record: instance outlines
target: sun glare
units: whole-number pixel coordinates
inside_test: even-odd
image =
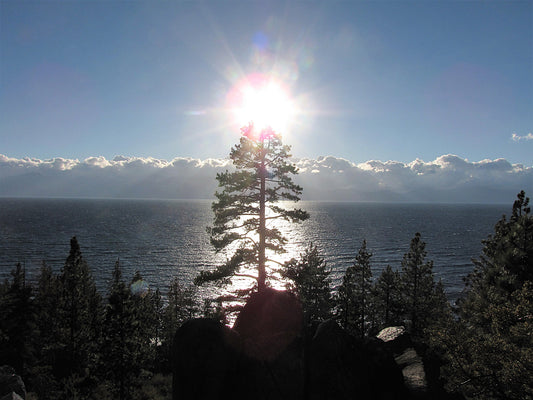
[[[279,133],[285,134],[288,128],[295,111],[294,103],[290,98],[288,91],[279,83],[272,79],[262,76],[252,76],[245,79],[241,82],[237,84],[229,94],[229,101],[233,114],[235,122],[240,127],[245,126],[252,122],[256,129],[263,129],[269,127]]]

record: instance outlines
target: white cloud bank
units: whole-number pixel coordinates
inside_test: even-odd
[[[515,133],[513,133],[511,139],[516,142],[533,140],[533,133],[529,133],[526,135],[522,136],[518,135]]]
[[[533,167],[510,163],[504,159],[488,160],[472,162],[454,155],[444,155],[432,161],[426,162],[418,159],[409,163],[373,161],[357,164],[343,159],[330,156],[316,159],[300,159],[294,161],[301,171],[296,180],[304,189],[304,200],[346,201],[464,202],[477,203],[508,203],[514,200],[516,194],[523,189],[531,196],[533,187]],[[28,158],[18,159],[0,155],[0,197],[73,197],[96,198],[150,198],[183,199],[212,198],[217,185],[215,174],[232,168],[230,160],[179,158],[170,161],[148,158],[116,156],[112,161],[102,157],[91,157],[82,161],[62,158],[43,160]]]

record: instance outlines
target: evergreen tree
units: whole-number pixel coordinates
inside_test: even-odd
[[[484,399],[522,399],[533,398],[533,311],[533,217],[530,212],[529,200],[523,191],[518,194],[509,220],[504,216],[495,226],[493,234],[483,241],[484,246],[481,257],[474,261],[474,271],[468,276],[466,296],[459,302],[459,320],[450,325],[451,329],[435,337],[436,346],[440,346],[447,360],[444,370],[450,390],[459,390],[469,398]]]
[[[54,399],[59,397],[60,385],[57,378],[54,374],[54,369],[58,355],[62,352],[63,346],[58,339],[63,328],[61,319],[57,317],[61,302],[61,292],[60,283],[57,276],[52,272],[52,268],[43,261],[40,270],[37,282],[35,297],[35,302],[37,309],[37,323],[39,336],[38,343],[38,359],[36,364],[32,370],[32,378],[27,382],[38,395],[40,399]]]
[[[83,380],[91,375],[89,369],[95,366],[96,362],[97,348],[101,326],[101,298],[97,291],[92,275],[87,263],[83,258],[76,237],[73,237],[70,242],[71,246],[69,255],[59,277],[60,300],[57,314],[62,328],[58,333],[57,342],[63,349],[62,353],[56,361],[56,370],[59,376],[77,375],[80,379],[80,385]]]
[[[421,235],[417,232],[411,241],[409,251],[404,256],[402,261],[401,286],[402,300],[401,298],[402,309],[406,317],[410,322],[412,335],[416,337],[422,337],[424,329],[428,326],[435,310],[433,308],[435,296],[435,285],[433,273],[433,261],[425,261],[426,254],[425,243],[421,239]]]
[[[136,319],[135,308],[130,290],[123,280],[119,261],[117,261],[113,270],[112,281],[105,310],[101,347],[102,361],[101,369],[104,374],[103,378],[107,379],[111,382],[112,392],[118,399],[128,399],[132,397],[136,382],[142,368],[138,345],[137,330],[139,323]]]
[[[162,350],[165,367],[170,368],[171,349],[175,333],[182,323],[188,319],[197,317],[200,311],[196,301],[196,287],[192,286],[183,287],[177,277],[170,282],[168,293],[168,303],[163,312],[163,319]]]
[[[376,314],[377,324],[380,328],[396,325],[402,323],[401,309],[400,275],[397,271],[393,271],[389,264],[387,265],[373,285],[373,300]]]
[[[134,337],[136,341],[139,364],[146,369],[152,369],[155,359],[157,343],[155,317],[156,312],[152,300],[153,294],[148,285],[143,279],[139,271],[136,271],[130,285],[131,296],[133,308],[135,324],[135,330]]]
[[[289,280],[286,286],[288,290],[296,294],[299,298],[302,304],[305,320],[307,324],[325,320],[331,317],[333,304],[330,285],[331,281],[330,276],[331,272],[323,258],[319,255],[317,247],[310,244],[308,248],[300,256],[299,260],[293,259],[286,263],[282,273],[282,277]]]
[[[12,280],[6,282],[3,295],[0,298],[0,308],[1,312],[0,323],[0,359],[2,363],[12,366],[21,375],[26,376],[35,359],[36,322],[36,308],[32,296],[32,288],[26,281],[26,275],[25,270],[19,262],[15,269],[11,271]]]
[[[337,316],[342,326],[349,332],[359,337],[363,338],[366,334],[368,330],[368,325],[372,311],[372,274],[370,264],[370,259],[372,255],[367,249],[366,241],[364,239],[352,266],[348,267],[343,278],[342,284],[338,288],[336,303],[337,303]]]
[[[237,171],[220,173],[215,177],[223,191],[214,193],[217,199],[212,206],[215,215],[213,226],[208,229],[212,245],[218,253],[225,250],[233,253],[225,264],[218,267],[213,271],[204,271],[196,278],[195,283],[200,284],[207,281],[220,281],[226,284],[232,276],[242,276],[254,279],[260,292],[267,286],[267,265],[270,261],[268,252],[283,253],[286,239],[272,222],[281,218],[291,222],[299,222],[308,218],[308,214],[300,209],[285,209],[277,203],[282,200],[298,201],[303,189],[295,184],[290,175],[297,173],[297,168],[288,161],[290,147],[282,144],[281,137],[270,129],[264,129],[258,132],[252,124],[242,129],[243,134],[238,145],[231,149],[230,156]],[[250,270],[253,266],[257,271]]]

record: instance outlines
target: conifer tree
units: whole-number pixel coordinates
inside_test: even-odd
[[[60,299],[58,310],[58,316],[61,322],[62,329],[58,333],[58,344],[63,346],[65,359],[59,362],[58,368],[62,370],[59,375],[77,375],[82,379],[88,376],[88,369],[96,364],[95,356],[101,327],[101,298],[96,289],[95,283],[88,265],[82,256],[77,239],[73,237],[70,243],[71,247],[69,255],[59,277]]]
[[[286,209],[277,202],[284,200],[295,202],[300,199],[302,188],[294,183],[291,176],[297,173],[297,169],[290,161],[289,146],[282,144],[281,136],[269,128],[257,132],[252,123],[243,129],[240,143],[231,149],[230,156],[237,171],[218,173],[216,178],[222,190],[215,193],[217,200],[211,205],[215,215],[213,226],[208,229],[211,242],[217,252],[228,250],[232,254],[226,263],[217,267],[214,271],[204,271],[196,278],[195,283],[200,284],[209,281],[229,282],[231,276],[242,276],[254,279],[259,292],[267,286],[268,271],[267,266],[272,260],[268,257],[270,252],[283,253],[286,239],[272,222],[282,219],[292,222],[299,222],[308,218],[308,214],[300,209]]]
[[[188,319],[196,317],[200,313],[196,301],[196,287],[192,286],[184,287],[176,276],[171,282],[168,289],[168,303],[163,312],[163,318],[162,349],[165,367],[169,368],[170,364],[171,348],[175,333],[182,323]]]
[[[317,247],[310,244],[308,248],[301,254],[299,260],[293,259],[286,263],[282,273],[282,277],[289,280],[286,286],[288,290],[296,294],[299,298],[302,304],[306,323],[310,324],[317,321],[322,321],[331,317],[333,304],[330,285],[331,281],[330,277],[331,271],[327,266],[325,260],[319,255]]]
[[[348,267],[343,278],[342,284],[339,286],[337,294],[337,316],[342,326],[349,332],[359,337],[363,338],[366,334],[368,330],[368,323],[372,314],[372,274],[370,264],[370,259],[372,255],[367,249],[366,241],[364,239],[352,266]]]
[[[434,311],[432,307],[434,303],[429,299],[434,299],[434,290],[433,261],[425,261],[426,254],[425,247],[425,243],[421,239],[421,235],[417,232],[411,241],[409,251],[404,256],[402,262],[401,282],[402,306],[405,315],[411,324],[411,333],[415,336],[422,336],[424,328],[428,326],[431,316]]]
[[[533,398],[533,317],[533,219],[529,205],[529,200],[521,190],[513,206],[511,216],[508,221],[504,215],[496,224],[493,234],[483,241],[484,246],[480,258],[474,261],[475,269],[467,278],[466,296],[458,303],[459,319],[433,338],[436,346],[440,346],[447,362],[444,371],[450,390],[459,390],[469,398],[484,399],[520,399]]]
[[[135,311],[131,291],[123,280],[119,260],[115,264],[112,276],[112,281],[105,310],[101,349],[103,377],[111,382],[113,394],[119,399],[128,399],[132,397],[135,382],[141,370],[137,333],[137,328],[139,323],[136,319]]]
[[[390,265],[387,265],[375,282],[373,286],[373,299],[378,324],[380,328],[391,326],[401,323],[401,319],[400,281],[400,275],[397,271],[393,271]]]
[[[25,270],[19,262],[15,269],[11,271],[12,280],[6,282],[5,291],[0,298],[0,308],[1,312],[0,323],[0,359],[2,363],[12,366],[18,374],[26,376],[30,367],[34,361],[35,355],[36,325],[36,308],[33,299],[33,289],[26,281],[26,274]]]
[[[134,337],[136,341],[138,362],[146,369],[150,369],[153,365],[155,358],[157,342],[156,334],[156,327],[154,319],[156,311],[152,301],[153,293],[142,277],[139,271],[136,271],[130,285],[130,289],[134,315],[135,327]]]

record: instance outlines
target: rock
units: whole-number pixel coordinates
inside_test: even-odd
[[[369,399],[407,399],[407,392],[404,386],[401,372],[391,355],[379,341],[367,341],[359,340],[349,335],[332,319],[321,324],[312,340],[308,353],[307,399],[350,399],[354,398]]]
[[[186,322],[179,328],[175,335],[172,350],[173,384],[173,399],[219,399],[234,398],[237,382],[240,377],[236,375],[238,368],[240,349],[240,340],[235,332],[217,321],[208,319],[194,319]]]
[[[414,348],[407,348],[400,354],[395,357],[395,361],[402,369],[402,373],[406,384],[410,390],[416,393],[425,393],[427,390],[427,383],[423,360],[417,353]]]
[[[13,396],[12,393],[14,393],[19,396],[24,400],[26,396],[26,392],[25,385],[21,377],[15,374],[15,370],[9,366],[2,366],[0,369],[0,398],[7,396]]]
[[[413,396],[422,397],[428,392],[428,385],[425,372],[424,363],[422,358],[415,349],[415,346],[405,328],[401,326],[384,328],[376,337],[384,342],[389,350],[391,351],[397,364],[401,369],[405,384]]]
[[[376,337],[385,343],[387,348],[393,353],[395,354],[403,352],[406,348],[414,346],[413,345],[411,338],[403,326],[396,326],[392,327],[383,328]]]
[[[242,371],[241,372],[243,389],[242,398],[269,399],[285,399],[302,398],[304,384],[303,347],[301,341],[301,333],[303,317],[302,308],[299,301],[294,295],[284,291],[278,291],[270,288],[258,293],[252,294],[239,314],[233,329],[238,333],[243,345]]]
[[[295,296],[287,292],[269,289],[252,294],[239,314],[233,328],[241,337],[245,354],[254,359],[271,362],[277,358],[301,333],[303,316],[301,304]]]
[[[23,400],[22,396],[21,398],[17,393],[14,392],[10,392],[12,393],[7,394],[4,396],[0,398],[0,400]]]

